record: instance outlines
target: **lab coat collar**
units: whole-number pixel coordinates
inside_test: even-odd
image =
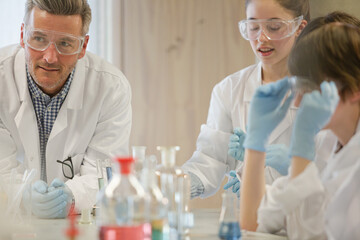
[[[254,69],[250,74],[245,85],[244,100],[244,101],[249,103],[252,99],[253,95],[258,87],[262,86],[261,85],[262,80],[261,79],[261,63],[258,63],[256,67]]]
[[[23,142],[24,150],[29,161],[28,163],[30,168],[34,168],[39,169],[36,159],[40,159],[39,144],[39,136],[36,116],[28,89],[27,85],[25,65],[25,57],[24,50],[20,47],[15,50],[18,52],[15,57],[14,71],[15,81],[19,95],[20,102],[20,106],[16,113],[14,118],[19,134],[20,139]]]
[[[26,96],[28,92],[27,82],[26,73],[25,54],[24,50],[20,45],[17,49],[18,53],[16,54],[14,64],[14,72],[15,80],[19,94],[20,101],[23,102],[26,98]]]
[[[81,59],[77,62],[73,79],[67,98],[67,101],[65,100],[67,108],[70,109],[82,109],[83,105],[84,93],[86,79],[85,78],[86,72],[85,74],[86,62],[85,57]]]

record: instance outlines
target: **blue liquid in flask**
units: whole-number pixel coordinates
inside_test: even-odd
[[[218,235],[221,238],[219,239],[230,240],[237,240],[241,238],[241,233],[240,229],[239,222],[221,222]]]

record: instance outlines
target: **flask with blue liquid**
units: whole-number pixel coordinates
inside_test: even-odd
[[[220,225],[218,235],[220,239],[229,240],[236,240],[241,239],[241,234],[240,225],[238,219],[239,217],[237,213],[238,213],[239,199],[238,199],[236,194],[235,194],[230,191],[225,191],[222,195],[222,205],[220,217]]]

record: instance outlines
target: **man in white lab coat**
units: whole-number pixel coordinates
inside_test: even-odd
[[[20,46],[10,46],[0,50],[0,173],[3,178],[7,178],[13,169],[37,169],[37,177],[32,189],[32,210],[35,215],[42,218],[59,218],[66,217],[72,205],[77,211],[93,206],[98,188],[96,166],[96,159],[105,159],[115,155],[127,155],[131,123],[131,90],[127,80],[120,70],[96,56],[85,51],[90,37],[86,35],[91,19],[91,10],[86,0],[57,1],[41,0],[27,0],[24,22],[21,27]]]

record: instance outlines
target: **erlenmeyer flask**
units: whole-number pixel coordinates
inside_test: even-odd
[[[236,195],[230,191],[225,191],[222,195],[222,205],[220,217],[220,224],[218,236],[222,239],[227,240],[237,240],[242,237],[241,236],[240,225],[239,225],[237,213],[238,213],[237,208],[238,210],[239,203],[238,199]]]

